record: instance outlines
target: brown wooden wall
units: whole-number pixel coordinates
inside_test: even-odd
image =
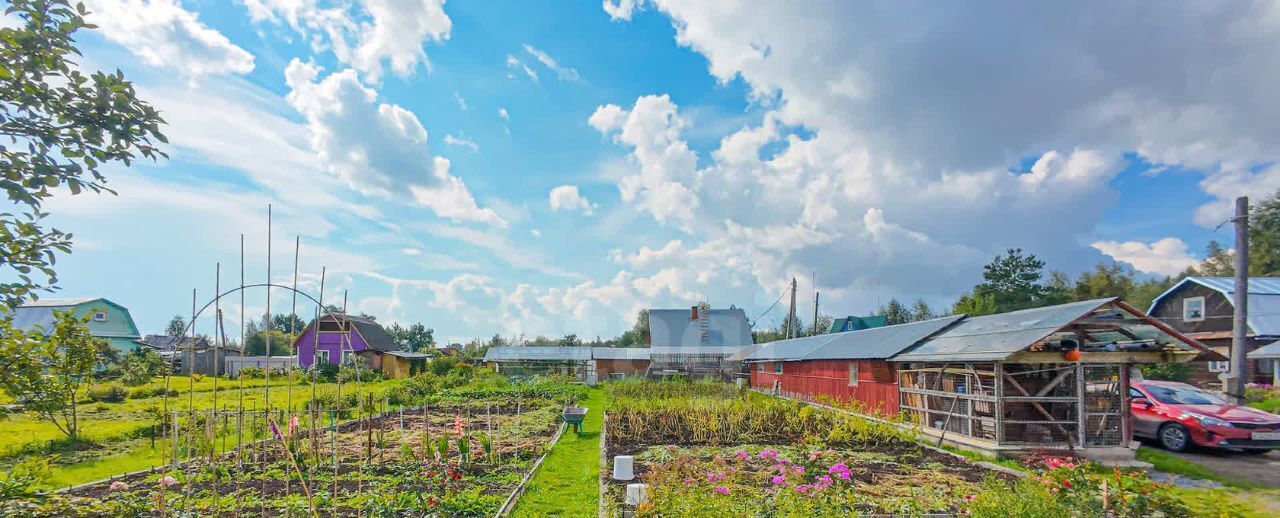
[[[1219,292],[1198,284],[1189,282],[1177,291],[1166,297],[1153,307],[1150,314],[1179,331],[1190,335],[1218,352],[1230,356],[1230,338],[1209,338],[1194,335],[1201,333],[1229,333],[1232,329],[1232,319],[1234,308],[1231,302]],[[1217,378],[1218,374],[1209,371],[1209,362],[1196,361],[1192,363],[1192,371],[1188,383],[1207,388],[1222,389],[1221,381]],[[1251,383],[1273,384],[1269,363],[1263,360],[1247,360],[1245,364],[1246,380]],[[1206,318],[1202,321],[1186,322],[1182,320],[1183,299],[1204,296]],[[1246,341],[1246,353],[1268,343],[1251,338]]]
[[[782,375],[774,374],[774,363],[766,363],[763,373],[754,364],[751,373],[751,387],[763,390],[772,390],[775,381],[780,380],[782,393],[813,398],[827,396],[845,403],[853,401],[860,403],[866,412],[885,415],[896,415],[898,411],[898,394],[896,366],[882,360],[812,360],[796,362],[784,362]],[[858,386],[848,386],[848,370],[850,362],[858,362]]]
[[[609,379],[613,373],[620,373],[626,376],[644,376],[650,362],[647,360],[628,360],[598,359],[596,363],[597,379],[602,380]]]

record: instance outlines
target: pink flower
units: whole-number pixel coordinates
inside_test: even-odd
[[[463,425],[460,414],[456,414],[455,416],[454,429],[459,437],[463,436]]]
[[[723,495],[729,495],[730,491],[727,487],[723,486],[715,486],[714,491]]]
[[[735,452],[735,454],[739,459],[745,461],[750,459],[750,455],[744,450],[739,450]]]
[[[123,481],[115,481],[110,484],[109,489],[112,491],[116,491],[125,490],[129,488],[128,484]]]
[[[811,486],[806,484],[796,485],[795,488],[796,491],[802,494],[806,494],[811,490]]]
[[[685,486],[691,485],[695,482],[692,479],[686,478],[683,482]]]
[[[780,475],[776,476],[774,476],[771,480],[773,484],[778,485],[784,485],[786,482],[786,478]]]
[[[769,459],[777,461],[778,456],[778,452],[774,450],[770,449],[764,449],[759,454],[759,458],[764,459]]]

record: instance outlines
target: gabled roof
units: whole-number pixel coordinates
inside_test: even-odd
[[[875,315],[863,317],[849,315],[845,317],[834,319],[828,333],[834,333],[881,327],[887,325],[887,317],[884,315]]]
[[[371,349],[385,352],[390,351],[398,351],[403,350],[377,321],[371,318],[349,315],[344,315],[340,313],[328,313],[318,319],[320,321],[333,321],[337,322],[346,321],[353,327]],[[303,338],[304,333],[297,336],[293,343],[293,347],[297,348]],[[314,320],[308,324],[308,330],[317,326],[317,320]]]
[[[1182,348],[1196,350],[1216,360],[1221,355],[1118,299],[1111,297],[967,318],[923,341],[916,347],[893,358],[897,362],[923,361],[927,362],[950,361],[1000,361],[1046,339],[1080,319],[1091,317],[1096,320],[1107,320],[1130,327],[1132,333]],[[1091,331],[1096,336],[1104,333]]]
[[[1247,298],[1248,310],[1248,326],[1255,336],[1280,336],[1280,277],[1249,277],[1248,282],[1248,294]],[[1154,311],[1157,305],[1165,298],[1189,283],[1197,284],[1221,293],[1234,307],[1234,277],[1208,277],[1194,276],[1185,278],[1154,299],[1148,312]]]
[[[119,310],[126,318],[130,333],[115,333],[93,332],[94,336],[105,338],[140,338],[140,334],[127,308],[104,298],[41,299],[34,301],[27,301],[12,311],[13,325],[15,329],[30,331],[39,327],[50,333],[56,321],[54,311],[67,311],[87,304],[94,303],[113,307]],[[92,333],[95,326],[90,321],[90,328]]]
[[[747,357],[745,361],[786,361],[852,359],[886,359],[894,356],[962,319],[965,315],[955,315],[930,320],[801,338],[777,341],[766,344]]]
[[[702,342],[699,320],[691,318],[691,309],[654,309],[648,310],[651,346],[744,346],[752,344],[751,332],[745,312],[739,308],[702,310],[707,321],[707,343]]]
[[[177,348],[185,350],[191,345],[192,341],[191,336],[152,335],[148,335],[144,338],[136,342],[145,345],[160,351],[171,351]],[[195,349],[204,349],[210,346],[209,341],[203,337],[199,337],[195,342]]]

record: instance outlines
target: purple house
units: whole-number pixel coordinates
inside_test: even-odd
[[[295,341],[293,345],[299,357],[299,365],[304,368],[311,368],[314,359],[316,363],[339,365],[351,354],[359,354],[370,359],[370,367],[381,368],[382,353],[400,352],[400,348],[382,326],[370,318],[331,313],[320,318],[317,323],[313,321]]]

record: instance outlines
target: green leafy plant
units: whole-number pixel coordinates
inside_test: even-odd
[[[6,501],[16,498],[34,496],[34,486],[49,475],[51,458],[47,457],[33,457],[20,462],[11,467],[7,472],[0,472],[0,502]]]

